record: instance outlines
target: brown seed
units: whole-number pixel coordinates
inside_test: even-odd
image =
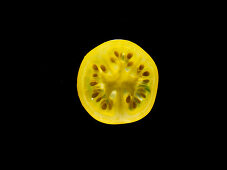
[[[103,65],[100,66],[100,67],[104,73],[106,71],[106,67]]]
[[[150,73],[147,71],[146,70],[143,74],[143,76],[149,76]]]
[[[90,85],[93,86],[99,83],[95,82],[90,82]]]
[[[110,99],[109,106],[109,110],[111,110],[113,105],[113,101],[111,100]]]
[[[112,57],[110,58],[111,62],[115,63],[115,59]]]
[[[150,81],[147,79],[142,81],[145,83],[148,83]]]
[[[146,95],[144,93],[140,93],[140,97],[141,96],[144,98],[146,98]]]
[[[139,70],[143,70],[144,69],[144,65],[140,65],[139,68]]]
[[[102,104],[102,109],[105,110],[106,110],[107,106],[107,104],[105,103]]]
[[[141,87],[140,89],[139,87],[137,91],[140,92],[145,92],[145,89]]]
[[[134,100],[136,103],[140,103],[141,102],[138,98],[134,97]]]
[[[127,96],[126,100],[127,104],[128,102],[129,104],[131,99],[130,96]]]
[[[99,102],[102,98],[103,97],[99,97],[96,101],[97,102]]]
[[[133,64],[133,62],[130,62],[126,65],[128,66],[132,66]]]
[[[92,98],[94,98],[98,96],[99,94],[100,93],[96,92],[92,94]]]
[[[128,53],[127,58],[130,59],[132,58],[133,54],[132,53]]]
[[[98,70],[97,64],[96,66],[94,63],[93,68],[94,70]]]
[[[94,75],[93,73],[93,77],[97,77],[99,75],[95,73]]]
[[[132,103],[132,107],[135,109],[137,106],[138,105],[134,102]]]
[[[115,56],[118,57],[119,57],[119,53],[116,51],[114,51]]]

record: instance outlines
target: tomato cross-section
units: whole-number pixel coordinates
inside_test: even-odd
[[[131,41],[125,40],[110,40],[98,46],[90,51],[84,58],[80,66],[77,79],[77,87],[78,95],[83,106],[86,110],[94,119],[107,124],[122,124],[134,122],[143,118],[151,111],[156,97],[158,85],[158,80],[159,78],[157,66],[151,57],[140,47]]]

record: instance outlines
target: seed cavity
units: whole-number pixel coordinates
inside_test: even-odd
[[[98,69],[97,65],[94,64],[93,67],[93,69],[97,71]]]
[[[118,57],[119,57],[119,53],[116,51],[114,51],[115,56]]]
[[[149,76],[151,74],[147,71],[146,70],[143,74],[143,76]]]
[[[106,72],[106,67],[103,65],[100,66],[100,67],[103,72]]]
[[[131,59],[133,55],[132,53],[128,53],[127,56],[128,59]]]
[[[150,81],[147,79],[142,81],[145,83],[148,83]]]
[[[133,65],[133,62],[129,62],[127,65],[128,67]]]
[[[97,77],[99,75],[95,73],[94,75],[93,73],[93,77]]]
[[[107,106],[106,102],[105,104],[104,102],[101,107],[103,110],[106,110]]]
[[[98,96],[99,94],[100,93],[96,92],[92,94],[92,98],[94,98]]]
[[[139,68],[139,70],[143,70],[144,69],[144,65],[140,65]]]
[[[127,96],[126,101],[128,103],[130,103],[131,99],[130,96]]]
[[[90,82],[90,85],[93,86],[99,83],[95,82]]]
[[[96,101],[97,102],[99,102],[102,98],[103,97],[99,97]]]

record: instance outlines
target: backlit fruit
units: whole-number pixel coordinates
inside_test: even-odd
[[[151,57],[140,47],[134,43],[126,40],[110,40],[98,46],[90,51],[84,58],[79,69],[77,80],[77,89],[80,100],[83,106],[92,117],[101,122],[109,124],[122,124],[134,122],[143,118],[150,112],[153,106],[156,96],[158,85],[158,71],[155,63]]]

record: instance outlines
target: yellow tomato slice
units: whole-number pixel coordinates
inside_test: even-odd
[[[127,40],[110,40],[98,46],[90,51],[84,58],[80,66],[77,79],[77,87],[78,95],[83,106],[90,115],[95,119],[101,122],[109,124],[122,124],[134,122],[143,118],[150,112],[153,106],[156,96],[158,85],[158,70],[154,61],[143,49],[134,43]]]

